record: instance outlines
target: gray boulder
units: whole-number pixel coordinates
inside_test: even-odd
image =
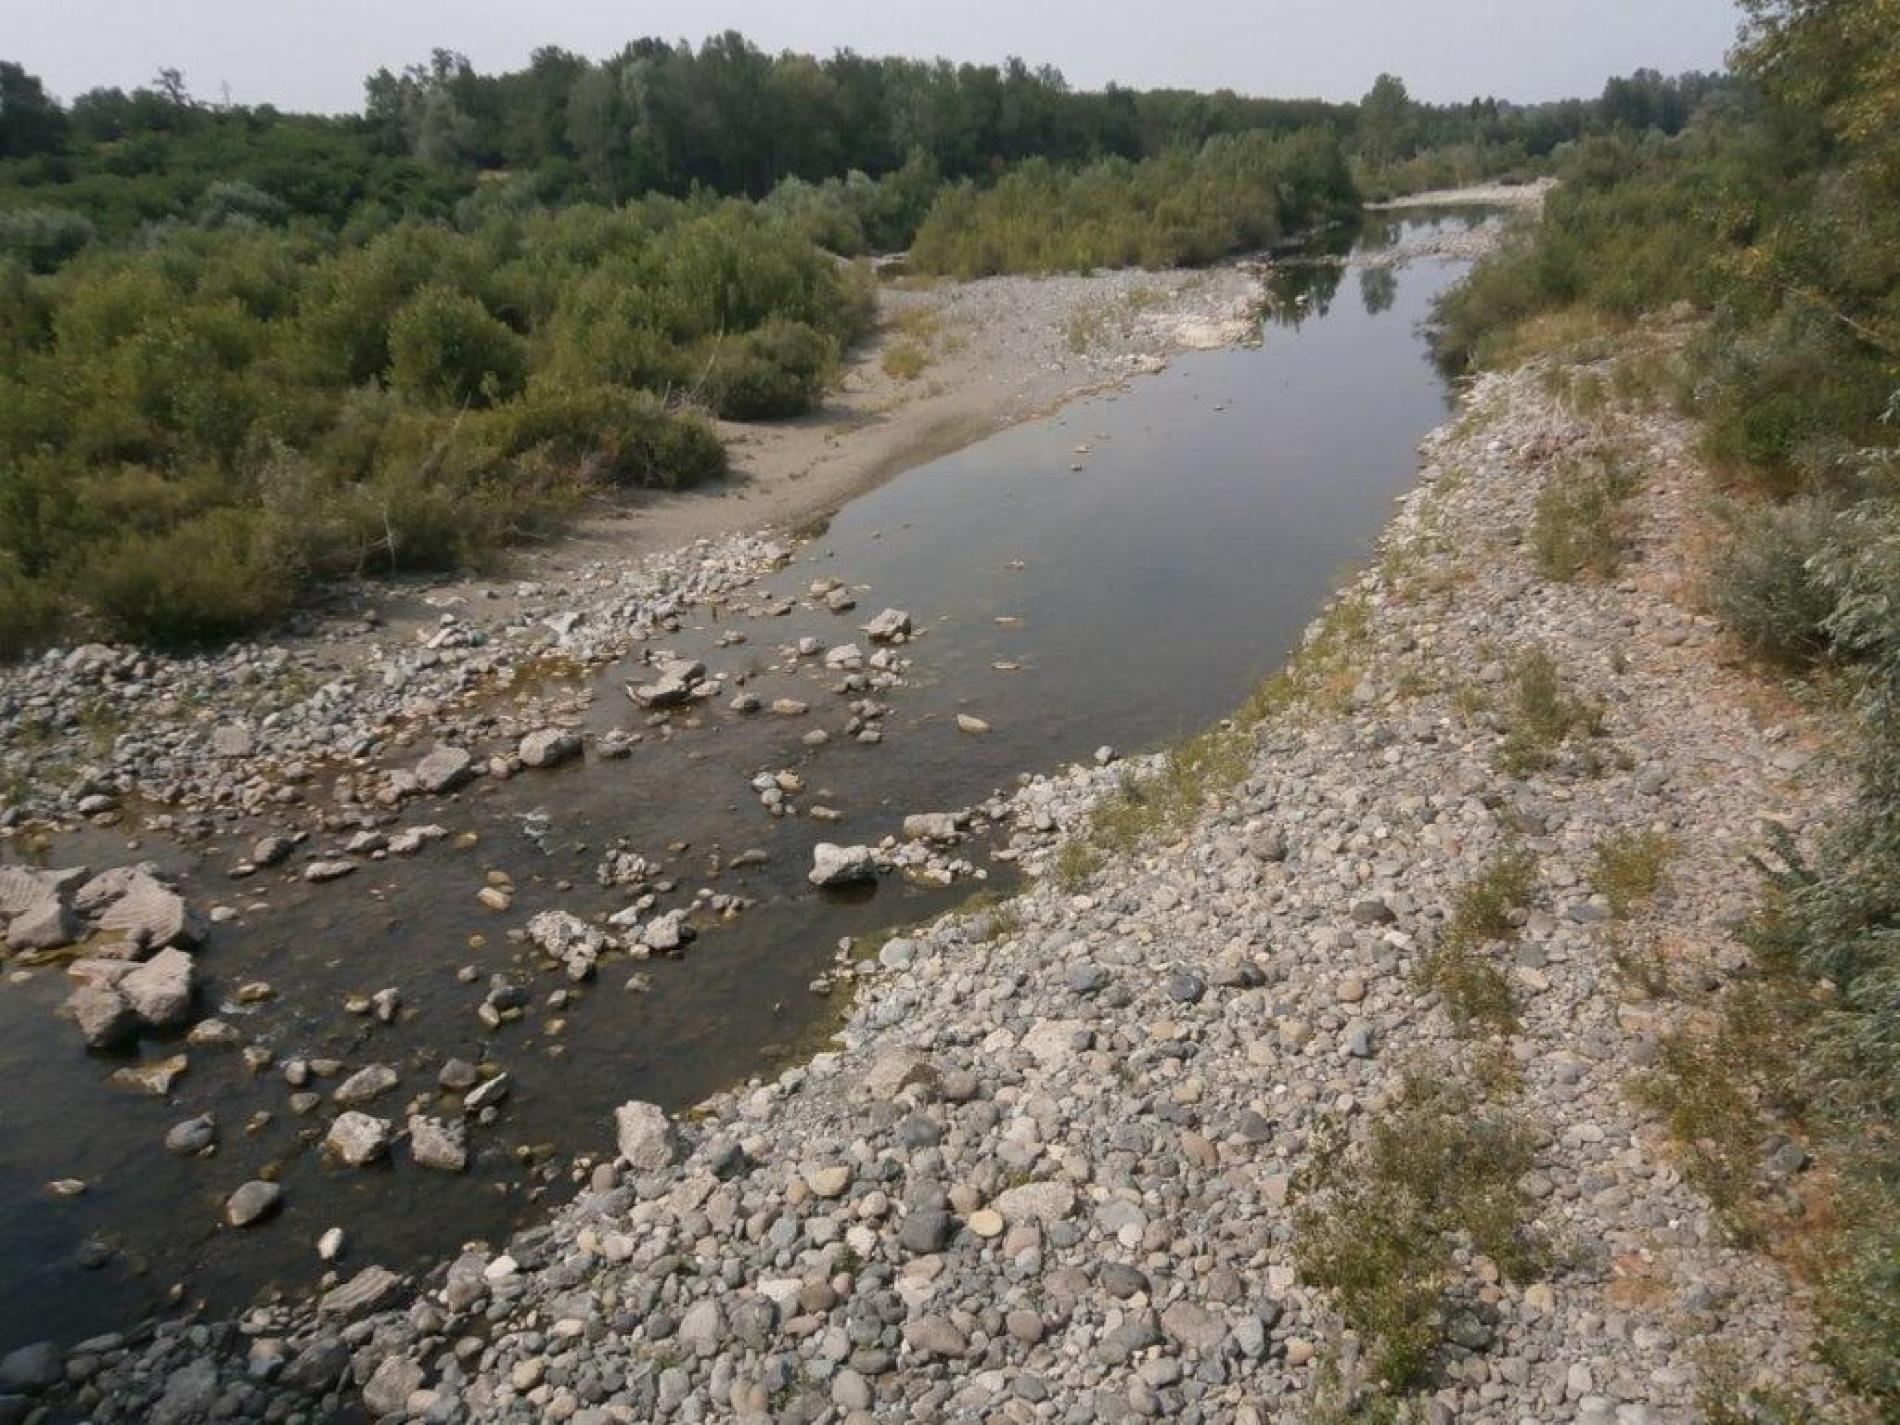
[[[118,991],[141,1021],[149,1027],[162,1030],[180,1027],[189,1016],[194,988],[195,971],[191,956],[176,948],[167,948],[128,974],[119,982]]]
[[[862,845],[843,846],[822,842],[813,847],[813,866],[807,877],[811,883],[822,888],[835,888],[874,881],[878,872],[871,848]]]
[[[543,729],[528,734],[522,738],[518,749],[521,760],[526,766],[534,768],[550,768],[579,756],[582,750],[582,740],[573,733],[559,729]]]
[[[673,1166],[680,1161],[682,1144],[676,1127],[662,1109],[650,1103],[631,1101],[615,1109],[616,1140],[620,1154],[636,1172],[655,1172]]]
[[[418,762],[414,770],[417,786],[426,793],[437,794],[448,792],[468,781],[473,775],[473,756],[464,749],[445,746],[438,746]]]
[[[354,1110],[343,1112],[332,1124],[324,1140],[325,1147],[342,1162],[350,1166],[363,1166],[379,1158],[387,1151],[392,1127],[391,1122]]]

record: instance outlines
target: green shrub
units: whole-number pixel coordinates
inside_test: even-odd
[[[1544,1250],[1529,1225],[1529,1203],[1516,1184],[1534,1163],[1534,1139],[1528,1126],[1515,1114],[1494,1104],[1467,1074],[1441,1065],[1406,1072],[1397,1106],[1374,1120],[1366,1139],[1346,1145],[1335,1139],[1313,1144],[1294,1217],[1296,1265],[1305,1281],[1328,1292],[1347,1327],[1363,1338],[1376,1382],[1394,1395],[1428,1384],[1439,1346],[1448,1291],[1460,1284],[1460,1245],[1491,1259],[1506,1276],[1521,1281],[1539,1269]]]
[[[1446,928],[1424,958],[1420,971],[1423,984],[1441,995],[1456,1027],[1463,1033],[1480,1024],[1504,1033],[1516,1029],[1516,1005],[1509,978],[1490,952],[1494,944],[1515,939],[1518,929],[1512,914],[1530,904],[1536,881],[1536,861],[1527,851],[1508,851],[1495,858],[1485,871],[1461,888],[1454,901]]]
[[[94,239],[94,226],[79,214],[57,209],[29,207],[0,209],[0,258],[16,259],[33,272],[50,272],[77,254]]]
[[[1808,307],[1782,306],[1765,320],[1750,320],[1738,311],[1725,314],[1697,346],[1699,376],[1693,387],[1696,411],[1705,421],[1705,446],[1716,460],[1752,473],[1773,492],[1787,494],[1797,489],[1799,456],[1810,443],[1831,437],[1857,439],[1878,435],[1881,415],[1897,386],[1893,360],[1867,348],[1836,320]]]
[[[1139,162],[1110,157],[1071,172],[1038,158],[1020,164],[987,189],[965,184],[943,190],[919,229],[909,257],[916,270],[971,278],[1006,272],[1085,271],[1099,267],[1202,265],[1237,251],[1256,249],[1355,212],[1359,196],[1335,137],[1316,129],[1281,136],[1255,132],[1216,135],[1194,150],[1179,148]]]
[[[774,419],[802,414],[816,406],[836,359],[835,342],[806,323],[776,318],[736,341],[721,341],[714,349],[702,393],[721,417],[737,420]]]
[[[525,381],[528,363],[526,346],[522,339],[488,312],[479,301],[446,288],[433,286],[423,289],[397,312],[390,324],[391,383],[401,394],[424,403],[489,406],[518,393]]]
[[[1569,462],[1549,477],[1537,500],[1531,536],[1533,553],[1538,569],[1550,579],[1568,582],[1587,572],[1603,579],[1612,576],[1620,566],[1626,543],[1623,507],[1638,485],[1635,469],[1628,462],[1612,456]]]
[[[51,641],[60,630],[65,614],[62,599],[46,584],[23,576],[5,556],[0,556],[0,661],[20,658]]]
[[[227,638],[283,616],[297,591],[298,571],[288,549],[287,533],[259,512],[227,508],[200,515],[163,534],[134,536],[103,548],[88,561],[75,584],[80,596],[117,636],[159,644],[192,644]]]
[[[206,190],[197,213],[197,220],[201,226],[212,228],[237,228],[280,225],[289,217],[289,207],[283,201],[249,183],[240,181],[215,181]]]
[[[1715,611],[1751,651],[1785,666],[1798,669],[1825,656],[1829,646],[1827,627],[1836,607],[1836,596],[1824,577],[1826,560],[1841,546],[1844,526],[1840,515],[1829,502],[1810,495],[1783,505],[1752,505],[1730,513],[1730,539],[1717,557],[1711,576],[1710,597]]]
[[[1641,904],[1657,894],[1665,886],[1668,860],[1672,850],[1668,837],[1653,831],[1617,833],[1598,843],[1593,852],[1593,865],[1590,876],[1592,887],[1606,898],[1612,914],[1619,919],[1626,918]]]
[[[1513,775],[1525,775],[1551,765],[1557,750],[1574,739],[1598,737],[1603,731],[1603,707],[1598,703],[1572,694],[1565,687],[1554,660],[1540,647],[1523,652],[1511,669],[1511,696],[1503,711],[1505,738],[1500,758],[1502,768]]]
[[[572,467],[584,481],[669,489],[686,487],[722,477],[726,470],[726,453],[712,429],[691,415],[669,415],[654,396],[599,385],[579,390],[532,389],[524,398],[493,413],[505,453],[515,457],[534,455]]]

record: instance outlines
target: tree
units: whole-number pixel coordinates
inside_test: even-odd
[[[1397,76],[1388,73],[1379,75],[1360,105],[1357,135],[1360,154],[1368,163],[1376,166],[1393,163],[1410,156],[1415,150],[1414,130],[1415,126],[1414,106],[1403,82]]]
[[[24,157],[58,150],[64,145],[68,127],[68,116],[45,91],[41,80],[16,62],[0,61],[0,157]]]

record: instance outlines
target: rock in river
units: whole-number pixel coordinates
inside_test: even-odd
[[[466,1130],[458,1123],[451,1124],[435,1118],[418,1116],[409,1120],[411,1155],[418,1166],[449,1172],[462,1172],[467,1166]]]
[[[532,768],[552,768],[581,754],[582,740],[573,733],[560,729],[548,728],[529,733],[521,739],[518,751],[523,764]]]
[[[89,1049],[109,1049],[129,1041],[138,1031],[139,1019],[125,999],[114,988],[104,985],[80,985],[68,999],[67,1006],[80,1030]]]
[[[332,1095],[339,1105],[354,1106],[369,1102],[396,1086],[399,1077],[392,1068],[383,1064],[370,1064],[343,1081]]]
[[[375,1160],[386,1151],[391,1133],[391,1122],[354,1110],[343,1113],[333,1122],[325,1138],[325,1146],[341,1161],[351,1166],[361,1166]]]
[[[892,642],[909,635],[912,628],[911,616],[906,612],[892,608],[886,608],[862,628],[866,635],[872,642]]]
[[[178,1123],[165,1135],[164,1144],[167,1151],[181,1155],[193,1155],[201,1152],[216,1141],[217,1134],[215,1118],[208,1113]]]
[[[227,1200],[225,1211],[226,1220],[233,1228],[243,1228],[257,1223],[276,1210],[282,1200],[282,1190],[277,1184],[260,1180],[252,1180],[239,1187]]]
[[[473,756],[466,750],[454,747],[438,746],[418,762],[414,770],[416,783],[425,793],[438,794],[452,790],[468,780],[473,774]]]
[[[191,957],[180,949],[167,948],[119,981],[118,990],[141,1021],[154,1029],[175,1028],[183,1024],[189,1015],[194,985],[194,965]]]
[[[844,846],[820,842],[813,849],[813,867],[808,877],[812,884],[822,887],[840,887],[875,880],[876,865],[871,848],[862,845]]]
[[[676,1128],[663,1110],[654,1104],[630,1100],[615,1110],[616,1143],[620,1154],[636,1172],[656,1172],[672,1166],[679,1161],[682,1145]]]

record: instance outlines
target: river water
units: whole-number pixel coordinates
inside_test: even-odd
[[[420,1170],[405,1155],[368,1171],[336,1168],[315,1148],[326,1116],[296,1117],[280,1071],[249,1072],[234,1050],[190,1049],[190,1068],[164,1100],[107,1084],[118,1061],[87,1055],[56,1011],[68,988],[57,967],[9,976],[0,990],[0,1349],[49,1336],[69,1342],[189,1300],[230,1311],[269,1291],[307,1291],[324,1271],[312,1244],[332,1224],[349,1234],[343,1266],[421,1267],[474,1238],[500,1239],[567,1191],[563,1166],[611,1144],[611,1108],[632,1097],[680,1108],[791,1053],[829,1012],[807,987],[846,936],[864,935],[950,907],[974,888],[926,889],[889,876],[872,894],[822,895],[803,883],[814,841],[877,841],[911,812],[956,809],[1107,745],[1138,752],[1215,720],[1283,659],[1343,569],[1366,554],[1396,495],[1413,481],[1415,442],[1447,412],[1447,388],[1430,363],[1419,325],[1461,265],[1427,258],[1394,268],[1288,270],[1255,346],[1203,354],[917,468],[847,506],[765,586],[790,596],[826,574],[859,588],[860,610],[842,618],[808,607],[775,619],[692,619],[670,646],[726,671],[752,670],[750,691],[811,701],[812,718],[738,717],[720,703],[632,756],[489,784],[409,815],[469,836],[316,888],[288,874],[234,885],[222,875],[247,837],[183,849],[149,842],[138,852],[181,873],[194,903],[242,906],[199,955],[203,1002],[275,1054],[391,1064],[403,1082],[370,1110],[398,1119],[448,1056],[499,1063],[514,1087],[495,1124],[471,1130],[471,1170],[454,1176]],[[490,973],[526,966],[501,932],[552,905],[586,916],[624,903],[592,878],[602,849],[618,839],[664,865],[685,891],[706,883],[757,901],[738,919],[706,930],[682,958],[649,962],[650,992],[628,994],[620,964],[558,1011],[544,1002],[565,980],[537,977],[533,1012],[491,1034],[474,1016]],[[907,609],[922,632],[878,746],[802,743],[810,727],[844,722],[818,670],[786,671],[773,651],[807,633],[837,644],[885,605]],[[747,784],[759,770],[795,768],[816,800],[845,813],[841,826],[769,817]],[[244,1233],[220,1225],[224,1197],[261,1172],[283,1183],[284,1210]],[[159,1146],[171,1124],[208,1111],[221,1125],[216,1155],[179,1159]],[[609,669],[588,717],[595,730],[641,721],[618,690],[632,670]],[[342,1012],[346,995],[399,986],[406,1014],[391,1026]],[[54,864],[123,862],[125,846],[91,838],[58,848]],[[514,878],[515,906],[499,917],[474,899],[490,871]],[[1380,225],[1372,243],[1476,216],[1421,213]],[[765,849],[765,865],[707,881],[708,855]],[[262,978],[278,992],[258,1006],[231,1003],[235,986]],[[959,710],[990,723],[986,737],[957,731]],[[179,1052],[180,1044],[145,1042],[145,1059]],[[717,636],[737,625],[748,642],[721,649]],[[87,1184],[76,1197],[48,1189],[63,1178]]]

